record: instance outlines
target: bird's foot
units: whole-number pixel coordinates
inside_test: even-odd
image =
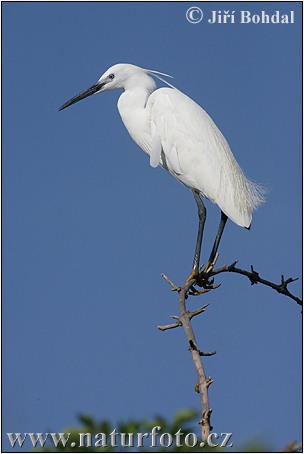
[[[214,284],[214,278],[210,278],[207,274],[206,276],[202,271],[197,279],[196,285],[203,288],[204,290],[199,291],[198,293],[205,293],[205,291],[209,291],[209,290],[218,288],[221,285],[219,284]]]
[[[212,277],[210,280],[210,275],[213,269],[218,258],[219,255],[218,252],[212,261],[209,260],[206,266],[202,265],[198,268],[197,267],[193,267],[190,276],[187,278],[186,283],[189,283],[193,278],[196,282],[192,285],[197,285],[202,288],[206,290],[214,289],[220,286],[218,284],[214,284],[214,280]],[[204,291],[197,291],[197,295],[199,292],[204,293]]]
[[[210,280],[210,275],[214,267],[217,260],[219,254],[217,253],[213,261],[208,261],[208,262],[204,268],[204,264],[200,267],[200,271],[198,276],[196,280],[197,280],[197,285],[204,288],[205,289],[214,289],[220,286],[218,284],[214,284],[214,280],[212,277]]]
[[[193,269],[192,272],[188,278],[187,277],[186,283],[188,283],[192,280],[195,280],[191,288],[192,288],[192,293],[190,294],[197,295],[207,292],[212,289],[219,287],[219,284],[214,284],[214,278],[210,279],[209,273],[213,270],[212,269],[207,272],[205,272],[206,268],[208,271],[207,265],[203,271],[201,271],[204,265],[202,265],[199,271],[197,271]],[[196,285],[199,287],[203,288],[203,290],[194,290]]]
[[[192,271],[188,278],[186,279],[186,283],[187,283],[194,279],[197,280],[199,276],[199,269],[195,268],[192,268]]]

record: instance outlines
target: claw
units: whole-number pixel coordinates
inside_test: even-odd
[[[195,296],[196,296],[209,292],[210,289],[206,289],[208,288],[200,290],[193,289],[192,291],[193,292],[189,294]]]

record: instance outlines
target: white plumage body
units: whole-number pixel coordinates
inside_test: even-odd
[[[188,187],[198,191],[205,197],[217,204],[228,217],[239,226],[250,227],[252,216],[252,211],[262,200],[261,193],[257,185],[247,179],[234,157],[226,140],[221,132],[207,113],[190,98],[175,88],[161,88],[154,91],[155,85],[153,80],[145,74],[150,81],[145,90],[133,88],[126,89],[118,101],[118,108],[123,121],[132,138],[150,157],[151,166],[155,166],[159,164]]]

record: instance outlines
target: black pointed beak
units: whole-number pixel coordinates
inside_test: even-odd
[[[97,83],[93,85],[84,91],[78,94],[62,105],[59,109],[59,111],[60,111],[68,107],[73,104],[74,104],[83,99],[96,93],[101,90],[104,85],[104,83],[98,82]]]

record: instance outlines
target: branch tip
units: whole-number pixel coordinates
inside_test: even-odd
[[[189,312],[189,319],[191,320],[194,316],[198,315],[206,310],[206,309],[210,304],[211,303],[207,303],[207,304],[196,310],[191,312]]]
[[[209,376],[206,380],[206,384],[207,388],[213,383],[213,379]]]
[[[179,321],[173,324],[163,325],[158,325],[157,328],[158,330],[163,331],[176,328],[180,326],[182,326],[182,322]]]
[[[232,264],[228,266],[228,270],[231,271],[235,266],[238,262],[238,260],[235,260]]]
[[[163,273],[161,275],[164,280],[172,287],[172,291],[178,291],[178,293],[181,289],[181,287],[177,286]]]
[[[210,352],[205,352],[199,351],[200,356],[212,356],[216,354],[218,352],[214,351]]]

